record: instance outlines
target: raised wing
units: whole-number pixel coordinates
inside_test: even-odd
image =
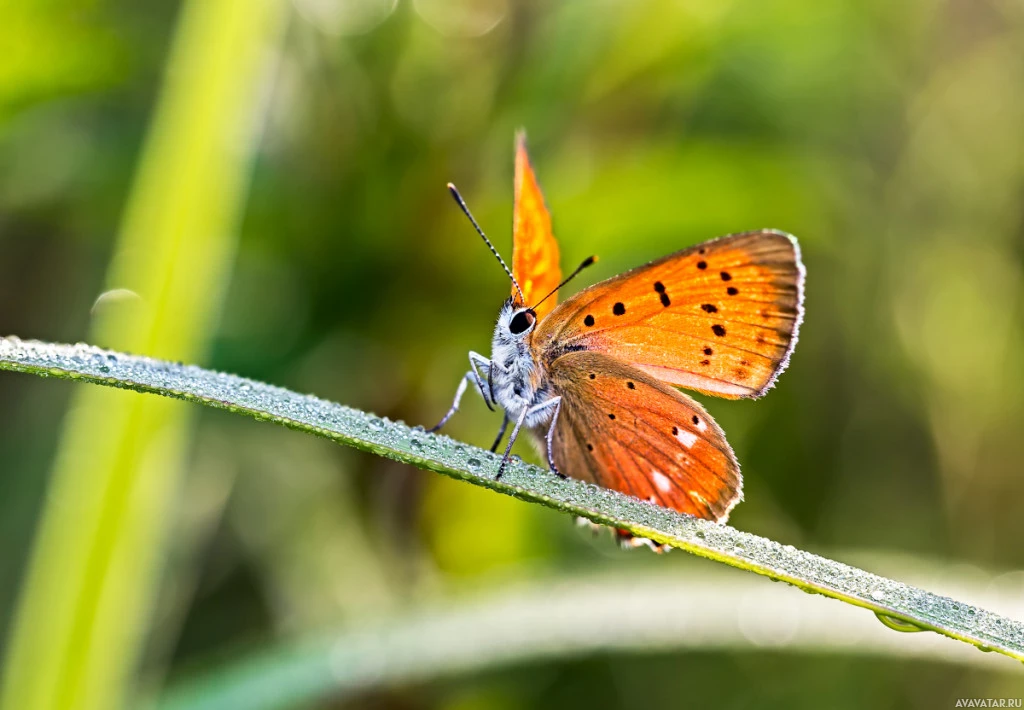
[[[554,435],[553,450],[556,465],[562,473],[682,512],[722,522],[742,497],[740,469],[721,430],[701,406],[686,395],[636,369],[596,352],[573,352],[556,359],[550,370],[551,382],[562,401]]]
[[[513,230],[513,275],[522,288],[527,303],[519,304],[519,295],[513,285],[512,293],[516,306],[532,306],[558,286],[561,279],[559,247],[552,233],[550,216],[527,154],[524,133],[518,133],[516,140]],[[539,321],[557,305],[556,294],[536,309]]]
[[[766,230],[726,236],[683,250],[590,287],[558,306],[538,327],[533,343],[549,366],[565,353],[584,350],[604,353],[636,367],[668,383],[728,398],[759,397],[765,393],[785,367],[795,344],[802,315],[804,271],[796,239],[782,232]]]

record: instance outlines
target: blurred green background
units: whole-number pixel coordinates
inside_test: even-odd
[[[219,222],[224,275],[199,263],[173,278],[211,298],[209,319],[173,309],[150,322],[157,333],[194,327],[200,363],[429,427],[446,410],[470,349],[485,352],[507,281],[444,190],[453,180],[505,257],[510,255],[513,133],[524,126],[567,269],[592,252],[602,259],[574,288],[716,235],[767,226],[798,235],[808,270],[806,320],[789,370],[763,402],[704,401],[726,431],[744,469],[746,499],[729,521],[743,529],[914,582],[926,576],[940,593],[999,590],[1019,619],[1024,607],[1024,88],[1024,5],[1010,0],[735,1],[283,0],[257,48],[264,67],[231,135],[252,148],[252,161],[239,160],[238,219]],[[548,510],[291,432],[189,407],[179,474],[160,501],[167,527],[150,542],[152,603],[129,631],[142,639],[130,687],[154,688],[304,634],[391,618],[429,599],[502,590],[509,584],[598,573],[633,579],[668,567],[693,580],[720,570],[680,554],[625,553]],[[132,277],[117,236],[126,222],[183,9],[178,2],[50,1],[0,9],[0,333],[57,341],[93,340],[109,291]],[[731,648],[554,659],[311,705],[384,708],[669,707],[951,707],[958,696],[1021,697],[1024,683],[1002,666],[803,650],[751,640]],[[0,637],[8,648],[74,385],[0,373]],[[501,419],[474,400],[448,425],[448,434],[486,447]],[[180,48],[170,75],[190,86],[210,79]],[[217,196],[227,179],[215,170],[198,170],[188,189]],[[200,126],[217,122],[204,98],[184,114]],[[737,571],[722,584],[762,584]],[[210,21],[212,42],[232,28]]]

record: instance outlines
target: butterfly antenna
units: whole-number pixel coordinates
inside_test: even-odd
[[[447,187],[458,205],[470,221],[476,230],[500,264],[510,279],[519,294],[521,300],[525,305],[525,297],[521,288],[509,268],[493,245],[482,230],[470,212],[465,202],[454,185],[452,183],[448,183]]]
[[[535,309],[559,290],[568,283],[584,269],[594,264],[597,260],[597,256],[595,255],[587,258],[566,278],[557,286],[535,305],[533,306],[531,310]]]

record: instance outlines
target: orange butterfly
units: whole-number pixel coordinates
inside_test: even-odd
[[[680,386],[729,399],[763,396],[788,363],[802,318],[804,271],[796,238],[778,231],[762,230],[726,236],[690,247],[590,287],[557,306],[557,290],[595,259],[589,257],[566,281],[561,281],[558,244],[520,133],[516,141],[513,264],[510,271],[451,185],[450,191],[511,278],[513,295],[501,307],[492,342],[492,358],[470,352],[471,369],[460,383],[450,410],[432,431],[440,429],[456,411],[468,384],[474,384],[488,406],[499,405],[506,415],[492,450],[496,450],[510,422],[515,423],[498,472],[500,478],[521,428],[529,430],[542,447],[552,471],[588,481],[688,514],[723,522],[742,497],[740,468],[722,431],[701,405],[673,387]]]

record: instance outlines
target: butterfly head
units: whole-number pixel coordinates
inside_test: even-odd
[[[525,335],[533,328],[536,322],[536,316],[535,312],[529,309],[522,309],[515,313],[509,323],[508,327],[511,334],[515,336]]]
[[[524,307],[514,297],[506,300],[499,314],[495,336],[507,342],[512,342],[526,339],[534,329],[538,320],[536,312],[533,308]]]
[[[532,308],[524,307],[513,298],[509,298],[503,304],[499,313],[492,340],[492,358],[505,369],[522,370],[533,370],[532,336],[538,320],[536,313]]]

